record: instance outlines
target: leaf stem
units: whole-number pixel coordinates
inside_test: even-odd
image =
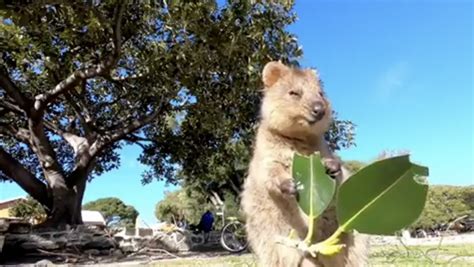
[[[310,245],[312,240],[314,229],[315,218],[313,208],[314,203],[313,199],[313,195],[314,194],[310,193],[310,213],[308,217],[309,222],[308,223],[308,232],[304,240],[305,244]],[[313,170],[313,156],[309,156],[310,162],[310,189],[312,189],[314,185],[313,184],[313,180],[314,175]]]
[[[313,235],[314,229],[314,224],[316,219],[315,217],[310,215],[308,219],[309,220],[308,227],[308,232],[304,240],[305,244],[309,246],[311,243]]]

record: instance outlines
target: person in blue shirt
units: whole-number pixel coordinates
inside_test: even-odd
[[[214,219],[212,212],[209,210],[207,210],[202,216],[197,228],[204,232],[205,241],[207,242],[207,241],[209,237],[209,232],[212,230]]]

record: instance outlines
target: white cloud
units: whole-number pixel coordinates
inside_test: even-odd
[[[386,100],[392,96],[398,91],[404,88],[408,84],[406,84],[409,72],[408,64],[405,62],[399,62],[392,65],[383,72],[379,77],[376,83],[375,90],[375,95],[378,100]]]

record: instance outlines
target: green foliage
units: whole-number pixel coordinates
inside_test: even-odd
[[[148,183],[155,177],[163,177],[169,181],[181,182],[187,186],[205,193],[208,183],[215,183],[223,190],[238,196],[250,158],[249,149],[252,143],[259,112],[261,80],[261,70],[267,61],[279,59],[288,64],[298,65],[297,59],[303,55],[295,36],[285,29],[297,19],[292,10],[293,1],[262,1],[255,4],[239,1],[228,1],[228,5],[221,10],[211,11],[206,9],[189,11],[192,16],[199,12],[206,25],[190,24],[188,30],[206,44],[214,44],[213,51],[203,50],[203,43],[196,47],[190,47],[193,70],[189,70],[189,76],[196,72],[196,78],[186,79],[185,87],[190,90],[186,94],[197,101],[181,106],[181,112],[174,117],[174,126],[166,128],[159,132],[153,132],[156,141],[139,159],[144,163],[154,167],[145,174],[143,182]],[[351,122],[336,119],[328,138],[334,148],[347,147],[353,144],[354,126]],[[202,16],[213,12],[217,13],[218,20],[209,20],[208,15]]]
[[[32,220],[36,221],[38,223],[44,221],[46,215],[45,211],[40,203],[29,196],[27,196],[26,199],[21,200],[14,206],[9,210],[9,216],[15,217],[22,218],[29,221]]]
[[[231,217],[236,217],[242,219],[243,219],[242,214],[240,210],[240,201],[238,197],[227,191],[224,195],[224,206],[225,216],[226,218]]]
[[[367,166],[352,176],[340,186],[337,198],[337,211],[338,219],[344,231],[355,229],[360,232],[370,234],[391,234],[413,223],[420,215],[425,205],[428,186],[424,180],[428,175],[428,168],[416,165],[410,162],[408,156],[398,156],[389,158],[375,162]],[[361,188],[365,189],[361,194]]]
[[[134,207],[126,204],[118,198],[110,197],[108,198],[104,198],[98,199],[94,201],[89,202],[83,205],[83,209],[88,210],[98,211],[102,213],[106,220],[107,226],[112,227],[120,227],[124,226],[127,227],[135,227],[135,221],[138,215],[138,211]]]
[[[311,218],[317,218],[329,205],[333,199],[336,187],[335,180],[328,176],[322,163],[320,154],[318,152],[308,157],[297,154],[294,155],[292,167],[292,174],[297,183],[298,187],[301,188],[299,195],[299,204],[303,211]]]
[[[161,221],[174,222],[177,220],[184,219],[191,224],[197,224],[201,218],[202,214],[207,210],[211,210],[214,214],[216,220],[216,224],[220,223],[221,217],[216,215],[217,209],[209,200],[208,196],[197,191],[195,191],[189,188],[183,188],[172,192],[168,192],[165,194],[165,198],[156,204],[155,213],[156,218]],[[223,200],[225,217],[241,217],[239,202],[237,196],[228,191],[223,193]]]
[[[474,186],[458,186],[437,185],[429,187],[426,205],[420,217],[410,228],[414,229],[418,228],[431,229],[435,228],[441,224],[446,224],[461,216],[468,215],[474,218]]]
[[[188,223],[193,224],[191,223],[197,224],[205,210],[213,210],[213,205],[207,201],[206,197],[196,191],[194,192],[187,192],[183,189],[182,189],[171,192],[167,192],[164,199],[157,203],[155,210],[155,215],[158,220],[174,223],[178,220],[185,219]]]

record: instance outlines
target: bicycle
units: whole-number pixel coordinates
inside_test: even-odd
[[[235,217],[230,217],[227,219],[231,222],[228,223],[222,228],[221,233],[220,242],[222,247],[228,251],[234,253],[239,253],[247,249],[248,245],[248,241],[246,237],[245,225],[241,222]]]
[[[226,250],[232,253],[239,253],[247,249],[248,245],[248,242],[246,238],[245,225],[235,217],[230,217],[225,220],[230,222],[226,223],[220,231],[219,240],[220,245]],[[194,228],[188,231],[190,240],[195,245],[202,245],[206,243],[205,239],[204,232],[198,230]],[[212,243],[218,240],[211,238],[210,242]]]

